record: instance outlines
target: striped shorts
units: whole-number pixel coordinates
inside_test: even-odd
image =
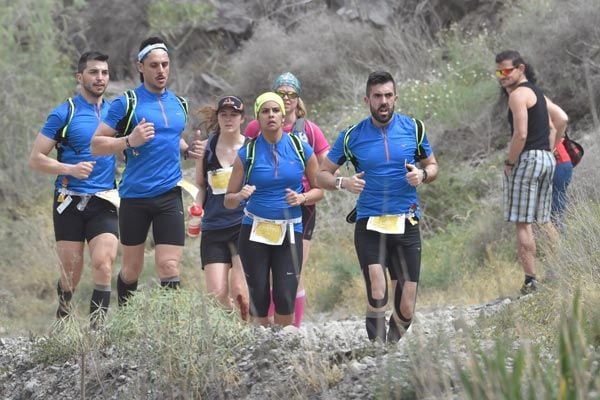
[[[504,218],[506,222],[534,223],[532,222],[543,223],[549,222],[551,211],[552,189],[553,176],[555,171],[555,158],[551,152],[542,150],[530,150],[522,153],[510,176],[504,176],[503,194]]]

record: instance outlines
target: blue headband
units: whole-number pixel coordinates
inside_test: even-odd
[[[275,80],[272,86],[272,90],[275,91],[282,86],[288,86],[293,87],[297,94],[301,96],[301,85],[299,80],[290,72],[286,72],[278,76]]]
[[[140,63],[147,55],[149,53],[153,50],[157,49],[161,49],[168,53],[167,46],[163,43],[156,43],[145,46],[140,52],[139,51],[137,58]]]

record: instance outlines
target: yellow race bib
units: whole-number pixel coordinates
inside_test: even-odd
[[[250,240],[256,242],[272,245],[282,245],[285,236],[287,224],[285,223],[278,223],[267,221],[254,219],[250,236]]]
[[[405,230],[405,214],[399,215],[388,215],[369,217],[367,224],[367,229],[370,230],[375,231],[386,234],[403,234]]]
[[[233,167],[227,167],[229,168],[224,168],[213,171],[208,171],[208,182],[211,187],[214,194],[225,194],[231,174]]]

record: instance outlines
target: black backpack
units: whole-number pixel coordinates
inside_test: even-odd
[[[66,122],[64,126],[57,130],[54,136],[54,140],[57,142],[55,146],[58,155],[57,158],[59,162],[61,160],[63,151],[66,146],[71,147],[75,153],[79,154],[79,151],[70,145],[68,139],[68,129],[75,113],[75,105],[72,97],[69,97],[66,101],[69,107]],[[128,90],[124,93],[126,101],[126,112],[124,117],[117,123],[116,130],[117,130],[116,137],[121,137],[129,135],[132,131],[134,127],[131,122],[137,103],[137,97],[134,90]],[[184,112],[186,123],[189,109],[187,100],[184,98],[176,95],[177,98]]]

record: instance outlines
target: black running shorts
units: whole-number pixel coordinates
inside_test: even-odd
[[[135,246],[145,242],[151,224],[155,244],[165,244],[183,246],[185,242],[185,226],[181,187],[176,187],[161,195],[151,198],[129,198],[121,199],[119,225],[121,236],[121,244],[129,246]]]
[[[60,215],[57,210],[58,204],[58,195],[55,195],[53,205],[53,217],[55,237],[56,241],[70,241],[79,242],[90,241],[96,236],[103,233],[110,233],[118,237],[118,219],[117,210],[115,206],[106,200],[93,196],[89,200],[82,212],[77,209],[77,205],[81,201],[81,197],[77,196],[71,196],[72,200]]]
[[[359,262],[364,276],[368,277],[368,266],[374,264],[381,264],[389,269],[390,277],[395,280],[418,282],[420,275],[421,251],[421,242],[419,224],[413,225],[406,219],[405,234],[384,234],[366,229],[368,218],[357,220],[356,225],[354,239]]]
[[[240,229],[240,225],[236,225],[231,227],[220,229],[204,231],[202,233],[200,248],[202,266],[203,270],[207,264],[220,263],[231,264],[231,260],[233,256],[238,255],[238,240]]]

